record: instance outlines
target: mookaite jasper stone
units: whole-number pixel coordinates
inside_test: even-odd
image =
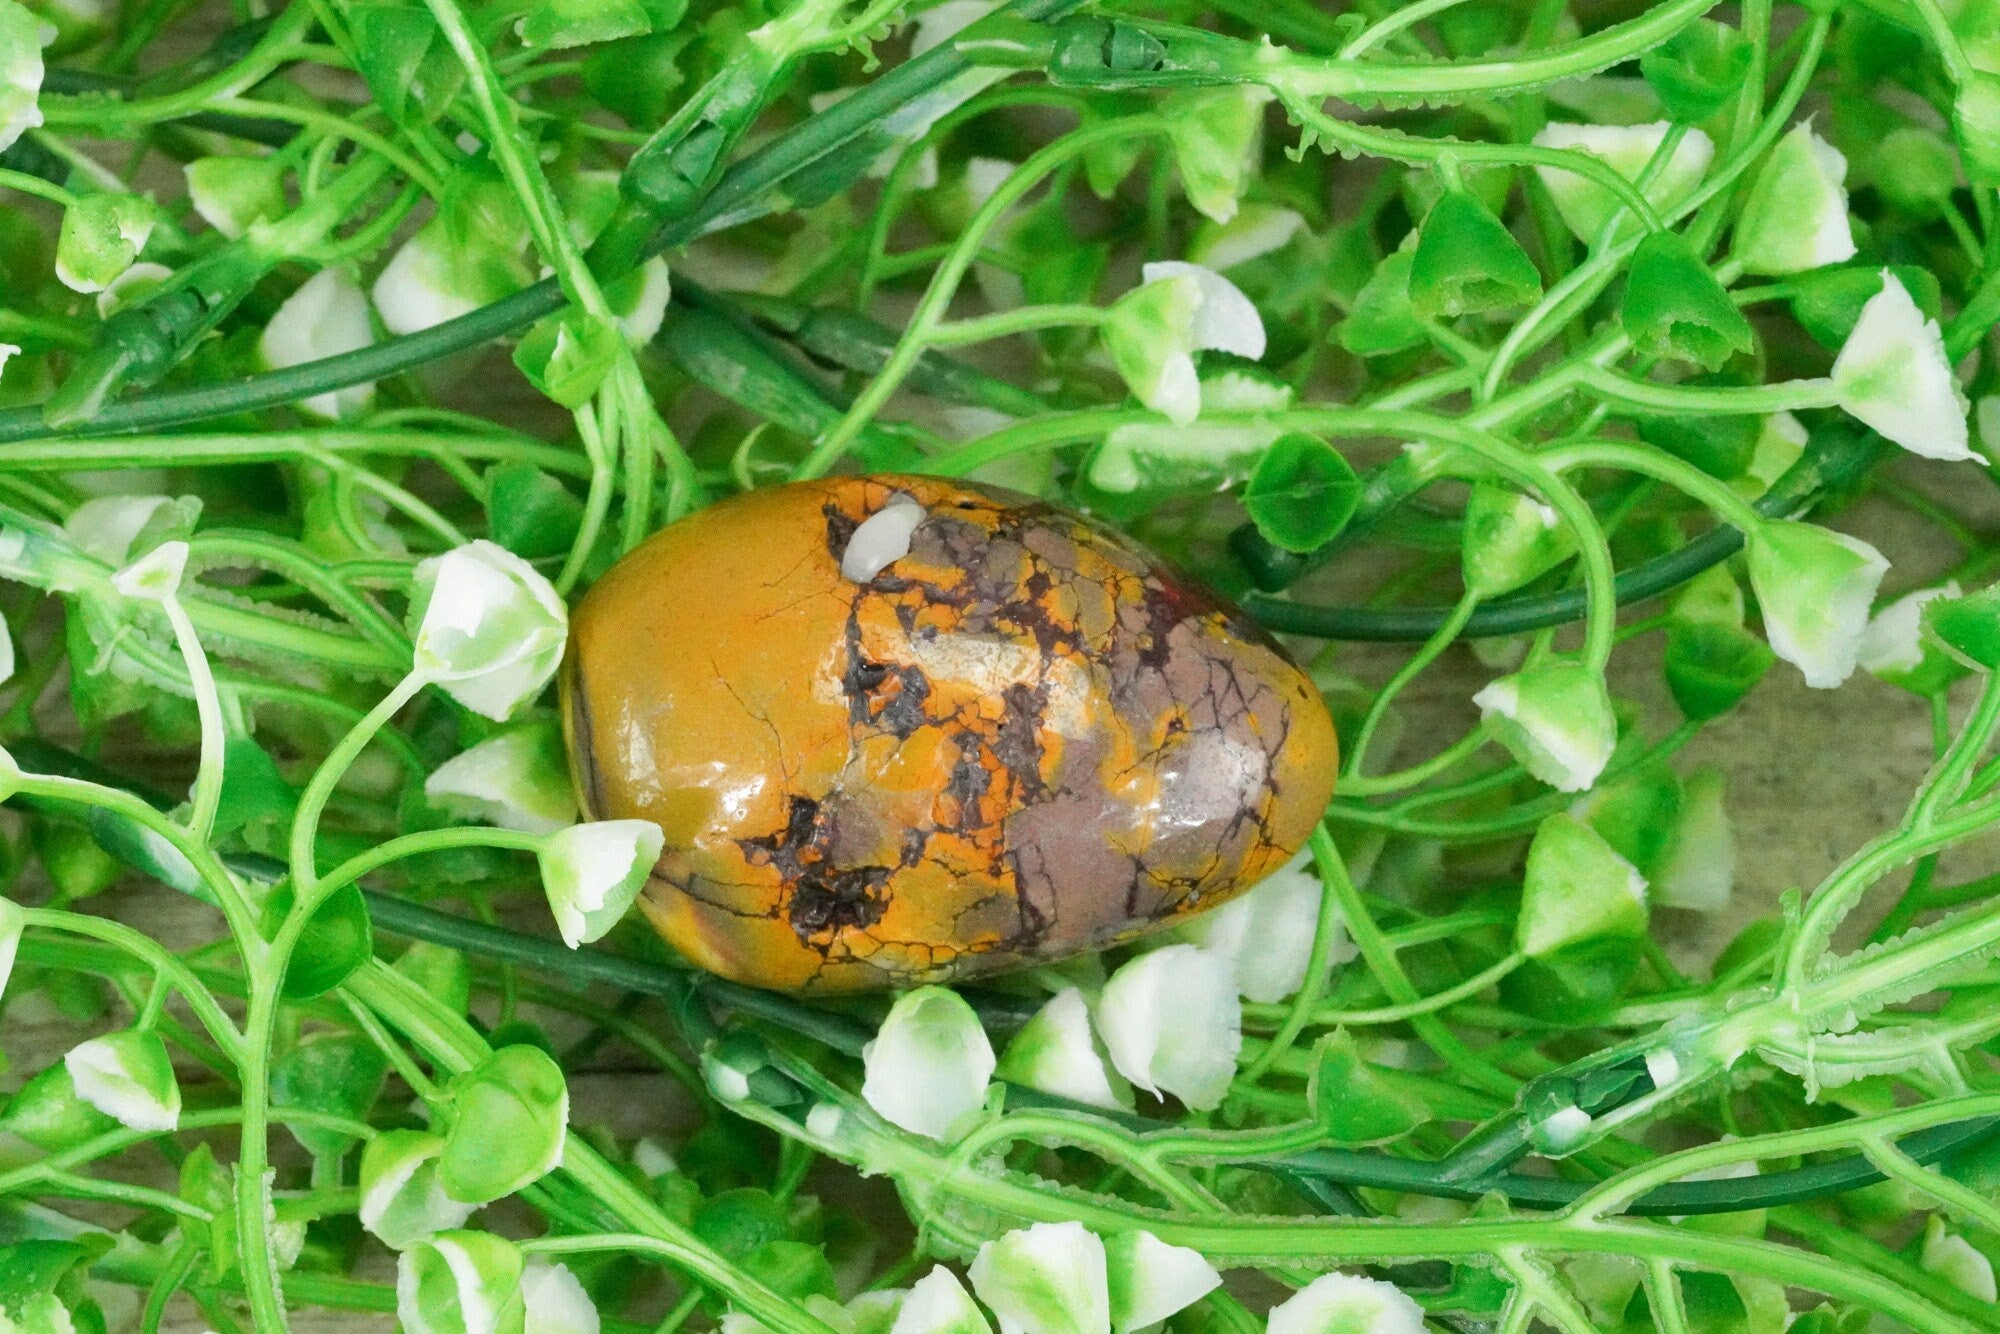
[[[1012,492],[916,475],[828,479],[750,492],[672,525],[632,552],[595,585],[575,612],[563,677],[564,717],[580,800],[590,818],[647,818],[663,828],[666,848],[640,903],[664,938],[696,964],[744,983],[795,991],[850,991],[964,977],[1093,950],[1222,902],[1282,864],[1304,843],[1330,796],[1337,762],[1333,725],[1313,685],[1256,625],[1097,522]],[[904,554],[863,583],[842,575],[842,558],[857,527],[887,505],[914,500],[926,511]]]

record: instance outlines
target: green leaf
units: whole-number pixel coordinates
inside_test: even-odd
[[[1343,1027],[1324,1037],[1313,1049],[1307,1096],[1315,1119],[1331,1143],[1344,1146],[1377,1144],[1399,1139],[1432,1118],[1428,1107],[1418,1098],[1387,1083],[1361,1057],[1352,1037]]]
[[[286,212],[282,159],[244,156],[210,156],[186,164],[185,173],[190,201],[202,218],[224,236],[232,239],[243,235],[255,222],[273,220]]]
[[[356,52],[356,65],[377,105],[392,121],[400,122],[413,111],[427,113],[449,104],[463,84],[464,72],[427,7],[418,0],[352,0],[345,13]],[[413,93],[419,105],[410,106]]]
[[[113,1237],[104,1233],[87,1233],[75,1240],[29,1239],[0,1247],[0,1309],[16,1313],[24,1313],[35,1298],[53,1295],[72,1286],[67,1280],[74,1276],[81,1278],[89,1266],[113,1247]],[[37,1330],[31,1319],[21,1327],[26,1331]]]
[[[215,823],[217,835],[231,833],[258,820],[273,819],[287,823],[297,804],[297,792],[282,776],[272,758],[250,737],[235,733],[226,741],[224,777]]]
[[[1142,403],[1169,416],[1178,425],[1191,422],[1199,411],[1199,386],[1191,360],[1194,317],[1203,300],[1201,290],[1193,278],[1179,276],[1143,284],[1118,299],[1099,333],[1121,378]]]
[[[1091,303],[1108,265],[1112,250],[1107,242],[1080,239],[1059,195],[1052,198],[1026,211],[1009,227],[1005,249],[1021,263],[1020,276],[1025,300],[1031,304]],[[1051,330],[1048,334],[1064,333],[1073,338],[1082,331]]]
[[[313,1111],[363,1121],[383,1088],[387,1070],[386,1059],[372,1041],[359,1034],[344,1032],[318,1032],[302,1038],[273,1065],[271,1076],[272,1106]],[[342,1132],[306,1125],[291,1125],[291,1133],[307,1151],[321,1158],[344,1154],[356,1141]]]
[[[1864,305],[1882,290],[1881,265],[1828,269],[1794,278],[1791,310],[1808,335],[1825,347],[1837,350],[1844,344],[1857,322]],[[1937,277],[1926,269],[1912,265],[1890,265],[1889,270],[1898,278],[1924,315],[1933,321],[1942,318],[1941,290]]]
[[[567,554],[581,527],[585,510],[584,503],[552,475],[527,462],[509,462],[488,471],[486,505],[489,535],[495,542],[527,560]]]
[[[205,1254],[204,1273],[210,1282],[218,1282],[237,1266],[237,1217],[230,1175],[217,1161],[210,1146],[203,1144],[196,1147],[181,1163],[178,1182],[181,1199],[210,1210],[211,1218],[205,1223],[188,1218],[181,1221],[183,1235],[200,1247]]]
[[[38,817],[32,827],[34,850],[62,902],[72,902],[102,893],[116,881],[122,870],[119,860],[100,846],[88,826],[65,816],[51,814]]]
[[[1523,249],[1497,217],[1466,190],[1450,190],[1443,194],[1422,223],[1409,277],[1409,306],[1420,318],[1449,317],[1529,304],[1541,295],[1541,275]]]
[[[834,1271],[821,1246],[793,1240],[780,1239],[767,1242],[750,1252],[741,1261],[742,1269],[788,1300],[799,1303],[814,1295],[838,1300],[838,1288]]]
[[[695,36],[690,30],[674,30],[678,19],[654,32],[600,45],[587,56],[581,79],[588,93],[634,128],[651,129],[664,122],[675,107],[674,96],[687,82],[679,67],[679,58]]]
[[[1902,125],[1883,136],[1870,156],[1871,176],[1877,190],[1895,206],[1919,219],[1937,216],[1949,203],[1958,179],[1958,157],[1951,142],[1936,130]]]
[[[608,375],[625,347],[619,330],[612,324],[578,312],[552,317],[537,323],[515,348],[514,362],[538,390],[560,405],[573,410],[587,403]]]
[[[723,1191],[701,1202],[694,1215],[692,1226],[695,1234],[727,1259],[740,1260],[767,1244],[788,1238],[790,1234],[790,1215],[785,1206],[767,1191],[759,1188],[747,1187]]]
[[[64,284],[79,292],[101,292],[130,267],[145,247],[156,225],[157,211],[149,201],[137,195],[108,193],[85,195],[65,210],[57,244],[56,273]]]
[[[483,1203],[511,1194],[540,1179],[560,1161],[567,1132],[568,1092],[561,1068],[545,1052],[529,1045],[503,1047],[450,1082],[450,1124],[437,1170],[446,1196],[464,1203]]]
[[[50,1152],[59,1152],[118,1128],[118,1122],[81,1100],[65,1063],[60,1059],[33,1077],[9,1102],[4,1115],[0,1115],[0,1128]]]
[[[1361,482],[1344,455],[1327,442],[1301,432],[1280,436],[1263,454],[1244,489],[1243,504],[1260,533],[1272,545],[1294,552],[1310,552],[1332,540],[1346,526],[1360,500]]]
[[[1545,818],[1530,845],[1524,877],[1523,899],[1516,929],[1516,947],[1531,957],[1546,957],[1581,941],[1610,938],[1632,940],[1645,933],[1647,916],[1644,879],[1598,832],[1571,814],[1561,813]]]
[[[1537,578],[1575,552],[1574,536],[1553,510],[1531,495],[1482,481],[1473,487],[1467,501],[1462,530],[1461,562],[1466,588],[1484,599],[1513,590]]]
[[[461,1226],[476,1207],[455,1202],[445,1196],[437,1180],[437,1160],[444,1143],[439,1137],[414,1130],[390,1129],[369,1140],[362,1154],[358,1174],[360,1197],[357,1221],[392,1249],[404,1249],[439,1231]]]
[[[1633,254],[1621,308],[1621,323],[1640,352],[1653,358],[1675,357],[1712,370],[1736,354],[1750,351],[1755,344],[1751,326],[1717,280],[1684,239],[1675,233],[1662,231],[1649,234]]]
[[[313,911],[288,964],[282,992],[287,999],[308,999],[330,992],[373,955],[372,924],[359,886],[351,883],[335,890]],[[265,931],[272,939],[296,902],[294,889],[288,880],[274,887],[265,909]]]
[[[1674,120],[1691,126],[1716,114],[1735,95],[1752,65],[1754,48],[1737,29],[1706,19],[1699,19],[1682,28],[1673,38],[1642,55],[1640,71]]]
[[[398,1314],[405,1334],[522,1334],[524,1327],[523,1256],[511,1242],[483,1231],[444,1231],[403,1253],[398,1272]]]
[[[1739,626],[1711,620],[1676,620],[1668,629],[1664,666],[1667,684],[1677,706],[1690,721],[1705,722],[1728,712],[1759,683],[1776,659],[1765,641]]]
[[[1159,108],[1169,127],[1169,135],[1185,195],[1195,209],[1218,224],[1231,220],[1253,171],[1265,107],[1271,99],[1271,92],[1251,82],[1220,88],[1196,90],[1172,95]]]
[[[1650,882],[1656,875],[1671,841],[1681,806],[1681,785],[1671,769],[1657,763],[1612,785],[1591,792],[1572,808],[1572,813],[1583,819],[1622,857],[1639,870]]]
[[[516,31],[524,46],[533,49],[565,49],[647,33],[651,28],[651,18],[638,0],[537,0],[516,24]]]
[[[1382,259],[1358,292],[1346,317],[1336,326],[1335,335],[1339,345],[1358,356],[1386,355],[1421,345],[1428,340],[1424,324],[1411,307],[1409,288],[1415,251],[1401,248]]]
[[[471,987],[470,966],[463,953],[449,947],[420,941],[413,944],[395,961],[394,968],[412,980],[454,1015],[465,1015],[469,1009]]]
[[[1753,416],[1698,415],[1641,417],[1638,423],[1639,437],[1648,444],[1696,466],[1709,475],[1725,481],[1742,477],[1751,465],[1763,427],[1763,419]]]
[[[1922,617],[1925,628],[1959,658],[1970,666],[1990,671],[2000,666],[2000,584],[1994,584],[1954,599],[1938,599],[1925,604]]]

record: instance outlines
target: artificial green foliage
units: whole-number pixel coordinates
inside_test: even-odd
[[[1666,42],[1643,55],[1640,64],[1642,74],[1674,121],[1697,125],[1715,115],[1735,95],[1752,66],[1757,51],[1739,31],[1724,24],[1703,19],[1691,23]]]
[[[1686,417],[1665,415],[1640,418],[1637,424],[1638,434],[1647,444],[1695,466],[1708,475],[1725,481],[1743,477],[1754,461],[1762,425],[1757,417],[1731,415]]]
[[[1938,600],[1925,606],[1922,616],[1924,628],[1956,656],[1970,666],[1990,670],[2000,666],[2000,594],[1991,589],[1982,589],[1965,596]]]
[[[1348,1146],[1387,1142],[1401,1138],[1429,1118],[1430,1111],[1421,1100],[1389,1084],[1363,1059],[1351,1034],[1338,1030],[1322,1039],[1314,1051],[1309,1094],[1316,1119],[1331,1143]]]
[[[1336,448],[1311,436],[1293,432],[1273,442],[1253,470],[1244,491],[1244,504],[1263,537],[1277,547],[1298,552],[1313,551],[1336,536],[1345,526],[1359,500],[1361,485],[1352,467]]]
[[[2000,180],[2000,72],[1977,70],[1971,72],[1960,86],[1953,101],[1951,119],[1959,158],[1968,174],[1980,185],[1991,186]]]
[[[1828,269],[1801,276],[1793,283],[1792,314],[1806,333],[1827,348],[1838,349],[1853,329],[1866,302],[1882,289],[1882,266],[1860,265]],[[1888,266],[1890,270],[1910,293],[1920,309],[1934,319],[1941,314],[1940,284],[1934,274],[1915,265]]]
[[[857,0],[276,0],[259,6],[0,1],[0,1090],[0,1329],[399,1327],[453,1334],[1319,1334],[1447,1328],[1836,1334],[1992,1324],[1999,885],[1980,860],[2000,815],[2000,615],[1989,455],[2000,438],[2000,18],[1981,3],[1245,5]],[[725,498],[861,472],[952,478],[1078,511],[1186,577],[1179,597],[1051,552],[1017,605],[908,616],[921,580],[855,590],[837,530],[749,535],[742,556],[797,539],[798,608],[852,607],[851,633],[793,681],[770,654],[735,655],[736,597],[659,608],[658,682],[710,671],[753,709],[746,762],[721,716],[618,716],[569,644],[571,609],[631,551]],[[895,962],[901,994],[786,995],[707,976],[650,927],[693,893],[789,945],[793,909],[707,857],[810,879],[925,859],[994,888],[951,946],[841,927],[811,945]],[[988,858],[972,830],[1040,822],[1093,868],[1092,953],[1005,968],[1051,913],[1021,841]],[[848,706],[854,659],[907,642],[923,726]],[[1287,716],[1256,681],[1189,657],[1189,624],[1292,677]],[[947,791],[864,830],[841,794],[928,773]],[[1230,829],[1183,827],[1167,774],[1241,799]],[[800,838],[712,840],[723,807],[770,810]],[[655,768],[662,737],[756,782]],[[1338,723],[1337,755],[1296,727],[1316,687]],[[1102,732],[1104,691],[1160,726]],[[1894,815],[1803,808],[1860,791]]]
[[[1524,250],[1489,209],[1467,191],[1450,189],[1438,198],[1420,228],[1407,284],[1411,311],[1423,318],[1452,317],[1529,304],[1541,291],[1541,277]]]
[[[1336,336],[1341,346],[1358,355],[1379,355],[1407,350],[1425,341],[1424,325],[1412,307],[1409,294],[1414,258],[1412,249],[1398,249],[1382,259],[1354,297],[1348,314],[1337,327]]]
[[[1668,629],[1664,666],[1666,680],[1676,705],[1691,721],[1704,722],[1727,714],[1759,683],[1776,658],[1764,641],[1739,626],[1704,620],[1681,620]]]
[[[1711,371],[1736,354],[1750,351],[1754,340],[1750,324],[1719,283],[1679,234],[1664,231],[1651,234],[1640,243],[1631,260],[1620,310],[1621,323],[1635,346],[1654,358],[1676,357]]]

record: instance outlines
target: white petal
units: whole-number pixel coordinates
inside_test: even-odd
[[[626,310],[617,317],[617,324],[627,340],[636,346],[643,346],[651,341],[664,323],[665,313],[671,297],[671,277],[669,268],[664,258],[654,257],[641,266],[639,286]]]
[[[1303,217],[1294,210],[1250,201],[1241,204],[1235,217],[1227,224],[1206,224],[1199,230],[1189,252],[1191,261],[1217,271],[1226,270],[1282,248],[1306,226]]]
[[[1772,151],[1753,180],[1736,228],[1735,255],[1749,272],[1769,275],[1799,272],[1850,259],[1856,254],[1844,185],[1847,164],[1842,154],[1813,133],[1809,120],[1791,130]]]
[[[133,264],[97,293],[95,303],[100,318],[105,318],[147,296],[164,281],[173,276],[173,270],[165,265],[149,261],[141,261]]]
[[[1054,1095],[1089,1105],[1112,1109],[1121,1106],[1092,1038],[1088,1004],[1079,988],[1067,987],[1050,999],[1011,1041],[998,1067],[1003,1078]]]
[[[1561,791],[1576,792],[1589,789],[1608,763],[1616,743],[1616,722],[1600,678],[1579,664],[1555,662],[1491,682],[1472,698],[1487,723],[1501,720],[1500,737],[1533,776]]]
[[[878,1289],[859,1293],[844,1305],[848,1334],[894,1334],[894,1327],[909,1293],[909,1289]],[[981,1326],[985,1326],[985,1317],[973,1306],[973,1314],[977,1315]],[[972,1332],[974,1334],[991,1334],[989,1326]],[[916,1334],[929,1334],[929,1331],[917,1331]]]
[[[358,1222],[391,1249],[403,1249],[433,1234],[462,1226],[478,1206],[455,1201],[445,1194],[437,1176],[437,1161],[444,1142],[439,1137],[407,1131],[396,1131],[372,1144],[364,1156]]]
[[[19,944],[26,922],[25,913],[21,906],[8,898],[0,897],[0,996],[4,996],[16,958]]]
[[[1728,904],[1733,887],[1736,857],[1733,831],[1723,797],[1724,783],[1719,772],[1701,769],[1684,781],[1680,813],[1671,847],[1657,873],[1652,888],[1655,901],[1666,906],[1702,912],[1717,912]]]
[[[889,1334],[987,1334],[991,1327],[956,1276],[943,1266],[936,1266],[903,1297]]]
[[[1105,1252],[1101,1240],[1078,1222],[1039,1223],[982,1245],[968,1272],[980,1300],[999,1317],[1002,1334],[1110,1334]]]
[[[535,834],[548,834],[576,822],[577,808],[564,763],[560,733],[551,725],[533,724],[503,732],[448,760],[426,779],[424,791],[431,803],[464,819],[484,820],[500,827]]]
[[[1196,419],[1200,411],[1200,381],[1191,357],[1185,354],[1175,354],[1164,360],[1159,377],[1145,401],[1147,406],[1164,414],[1177,425],[1186,426]]]
[[[567,633],[567,609],[546,578],[519,557],[483,538],[421,562],[416,571],[417,596],[412,608],[416,668],[473,711],[502,722],[548,683],[560,660]]]
[[[439,252],[430,232],[425,229],[407,240],[381,272],[372,288],[372,297],[383,324],[392,333],[400,335],[418,332],[475,310],[482,304],[475,295],[456,290],[446,257]]]
[[[1970,448],[1966,416],[1969,406],[1954,377],[1938,324],[1926,318],[1897,277],[1885,268],[1882,289],[1867,302],[1835,362],[1831,376],[1843,408],[1893,442],[1920,456],[1943,460],[1986,460]]]
[[[43,117],[37,103],[45,72],[42,52],[44,23],[32,11],[10,0],[0,6],[0,151],[12,146],[25,131],[42,125]]]
[[[1234,1075],[1236,1058],[1241,1046],[1241,1010],[1232,969],[1225,959],[1192,945],[1180,944],[1153,950],[1124,964],[1108,981],[1098,1004],[1097,1023],[1115,1067],[1134,1085],[1154,1093],[1172,1093],[1193,1110],[1210,1110],[1220,1104]]]
[[[1962,1236],[1945,1230],[1941,1221],[1934,1216],[1930,1221],[1922,1246],[1921,1263],[1925,1270],[1939,1275],[1966,1294],[1990,1304],[2000,1295],[1996,1290],[1995,1272],[1991,1261]]]
[[[1672,127],[1666,121],[1627,126],[1551,123],[1535,136],[1535,145],[1580,151],[1600,159],[1629,181],[1636,181]],[[1621,205],[1610,191],[1580,175],[1559,168],[1539,166],[1535,169],[1548,189],[1562,218],[1579,239],[1590,244]],[[1713,160],[1714,144],[1701,130],[1689,130],[1681,139],[1665,165],[1643,193],[1656,209],[1669,209],[1691,194]],[[1628,216],[1620,230],[1628,234],[1637,231],[1638,222]]]
[[[95,497],[78,506],[64,525],[64,532],[71,542],[87,553],[115,567],[126,565],[133,542],[162,507],[171,501],[164,495]]]
[[[641,1138],[634,1144],[632,1152],[632,1164],[646,1177],[657,1177],[672,1174],[679,1170],[677,1160],[669,1149],[658,1139],[649,1135]]]
[[[1017,169],[1019,164],[1005,160],[983,157],[972,157],[965,163],[965,176],[967,193],[973,209],[982,206]]]
[[[1175,277],[1192,278],[1202,298],[1195,312],[1192,333],[1195,348],[1225,351],[1254,361],[1262,357],[1266,349],[1266,335],[1259,313],[1247,296],[1228,279],[1204,266],[1178,261],[1146,263],[1142,269],[1142,280],[1147,283]]]
[[[524,1334],[598,1334],[601,1324],[599,1312],[578,1279],[566,1265],[531,1259],[525,1266],[521,1281],[525,1310]]]
[[[499,1334],[506,1328],[505,1317],[519,1317],[521,1263],[518,1253],[502,1239],[477,1232],[445,1232],[403,1253],[398,1262],[398,1318],[407,1334]],[[419,1268],[431,1255],[444,1265],[444,1274],[420,1278]],[[436,1290],[437,1277],[448,1277],[453,1288],[449,1298]],[[434,1314],[443,1318],[435,1323],[429,1317]]]
[[[899,495],[856,527],[843,551],[840,569],[844,577],[856,583],[867,583],[888,566],[907,555],[914,532],[928,517],[928,511],[915,500]]]
[[[1749,545],[1749,565],[1768,640],[1775,653],[1798,667],[1810,687],[1831,688],[1842,684],[1854,671],[1875,593],[1890,565],[1877,549],[1858,539],[1806,523],[1769,523]]]
[[[1765,418],[1757,439],[1746,475],[1759,483],[1753,494],[1762,494],[1797,462],[1809,440],[1809,433],[1795,415],[1788,411],[1780,411]]]
[[[912,1133],[943,1141],[981,1110],[997,1063],[990,1042],[969,1004],[943,987],[924,987],[897,998],[873,1042],[864,1049],[863,1099],[886,1121]]]
[[[1334,1272],[1319,1277],[1268,1313],[1267,1334],[1425,1334],[1423,1308],[1392,1284],[1374,1279]]]
[[[1162,1242],[1150,1232],[1137,1230],[1110,1238],[1106,1245],[1114,1330],[1122,1334],[1154,1325],[1180,1312],[1221,1285],[1221,1276],[1199,1251]]]
[[[123,1043],[136,1035],[127,1033],[86,1041],[65,1054],[65,1064],[80,1099],[128,1127],[146,1131],[173,1131],[178,1125],[181,1102],[178,1087],[170,1082],[164,1090],[149,1085],[156,1072],[131,1068]]]
[[[284,369],[368,347],[375,341],[366,295],[341,269],[328,267],[313,275],[284,301],[268,323],[258,345],[264,364],[274,369]],[[322,418],[339,419],[364,411],[374,396],[373,381],[305,398],[300,405],[305,411]]]
[[[1872,617],[1862,635],[1857,649],[1857,666],[1874,674],[1899,674],[1911,672],[1921,665],[1924,656],[1921,631],[1921,614],[1924,603],[1940,598],[1957,599],[1963,592],[1955,579],[1944,584],[1914,591],[1896,600]]]
[[[1241,997],[1255,1003],[1275,1003],[1297,993],[1305,983],[1324,891],[1309,850],[1303,850],[1285,866],[1220,907],[1199,916],[1178,929],[1178,935],[1228,960]],[[1355,956],[1342,919],[1335,918],[1329,963],[1340,963]]]
[[[177,593],[183,578],[190,551],[188,542],[176,540],[161,543],[137,561],[113,574],[111,583],[123,595],[148,601],[163,602]]]
[[[664,846],[664,833],[649,820],[629,819],[578,824],[551,835],[542,847],[540,862],[543,881],[553,915],[564,942],[573,949],[601,938],[624,916],[654,868]]]

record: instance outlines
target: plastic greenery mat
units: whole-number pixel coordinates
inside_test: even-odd
[[[2000,7],[1987,0],[1356,3],[741,0],[0,0],[0,707],[6,1106],[0,1117],[0,1329],[280,1330],[308,1309],[425,1331],[1029,1334],[1494,1331],[1992,1329],[2000,1229],[2000,881],[1948,869],[2000,819],[2000,608],[1986,451],[2000,446]],[[660,846],[656,829],[577,821],[550,691],[570,599],[651,532],[736,491],[862,469],[977,477],[1106,517],[1290,637],[1339,717],[1342,777],[1304,858],[1176,935],[971,986],[832,1003],[751,990],[688,970],[627,909]],[[1774,671],[1832,689],[1861,668],[1930,701],[1936,760],[1893,828],[1855,830],[1838,869],[1684,971],[1653,938],[1657,913],[1720,911],[1732,895],[1729,775],[1676,767],[1676,753]],[[1959,551],[1951,579],[1916,588],[1841,523],[1867,493]],[[1485,681],[1456,732],[1398,696],[1465,641]],[[1663,663],[1674,726],[1613,700],[1605,673],[1634,641]],[[618,1076],[610,1102],[569,1096],[583,1074]],[[596,1124],[608,1106],[654,1128],[636,1140]]]

